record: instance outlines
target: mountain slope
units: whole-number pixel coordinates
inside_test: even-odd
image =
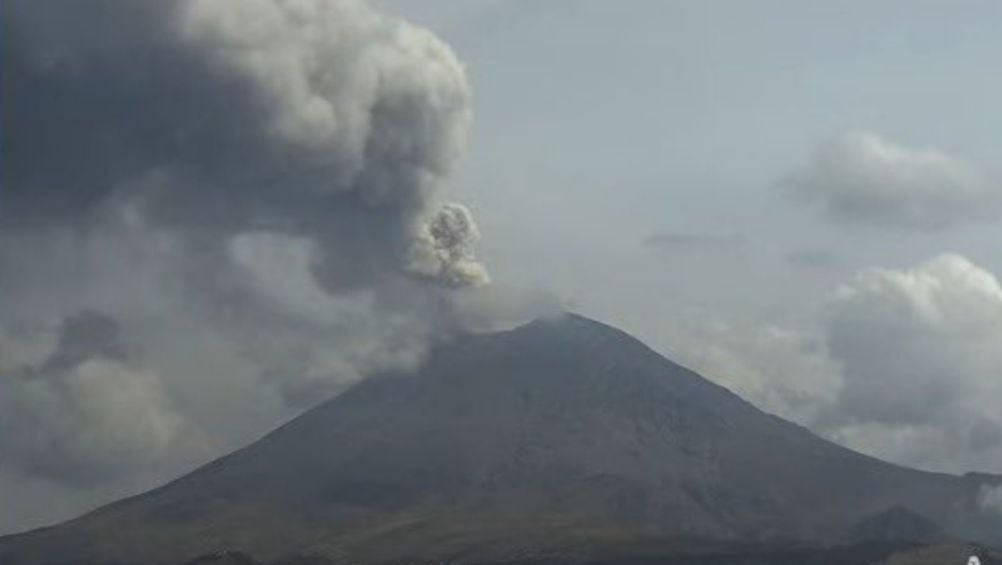
[[[108,506],[64,525],[0,540],[0,564],[13,565],[100,563],[165,565],[224,550],[240,550],[264,562],[305,552],[354,561],[409,559],[507,560],[548,555],[593,555],[687,547],[707,540],[823,542],[843,538],[860,519],[900,505],[935,519],[948,530],[963,533],[974,525],[979,481],[900,468],[836,446],[797,426],[761,412],[732,393],[667,360],[623,332],[572,314],[496,334],[465,337],[433,352],[417,374],[374,376],[254,443],[158,490]]]
[[[941,527],[930,519],[906,508],[896,506],[885,511],[865,517],[852,528],[849,537],[852,542],[860,543],[875,542],[895,542],[930,543],[943,539],[944,535]]]

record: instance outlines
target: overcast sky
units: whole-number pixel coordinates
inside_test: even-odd
[[[475,1],[377,0],[384,18],[353,2],[339,0],[299,21],[262,0],[235,8],[209,2],[105,3],[117,13],[90,14],[69,0],[36,6],[28,0],[11,0],[3,5],[3,181],[0,217],[0,533],[52,522],[155,484],[244,443],[369,372],[414,366],[430,343],[457,325],[505,323],[562,306],[619,326],[759,405],[849,446],[897,462],[940,471],[1002,470],[1002,290],[995,273],[1002,274],[1002,172],[997,164],[1002,78],[990,70],[1002,46],[996,30],[1002,8],[997,2],[863,2]],[[439,40],[393,19],[395,15],[431,30]]]

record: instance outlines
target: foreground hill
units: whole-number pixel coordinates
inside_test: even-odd
[[[967,565],[971,556],[977,556],[981,565],[1002,565],[1002,554],[977,544],[970,543],[914,544],[866,543],[823,548],[815,547],[725,547],[641,556],[619,556],[609,559],[598,557],[590,560],[554,558],[506,561],[504,565],[939,565],[948,564]],[[184,565],[334,565],[336,560],[315,555],[298,557],[268,564],[263,564],[239,552],[224,552],[201,557]],[[413,565],[432,565],[431,563],[409,562]]]
[[[266,562],[292,562],[308,555],[316,562],[617,560],[748,544],[800,547],[841,542],[862,531],[934,531],[941,536],[986,539],[997,525],[978,510],[977,497],[987,477],[927,473],[892,465],[834,445],[791,423],[762,412],[725,389],[668,360],[621,331],[578,316],[564,315],[501,333],[466,337],[434,351],[419,372],[372,377],[247,447],[154,491],[111,505],[63,525],[0,539],[0,562],[4,565],[175,565],[214,554]]]

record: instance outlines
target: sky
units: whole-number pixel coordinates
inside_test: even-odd
[[[998,439],[1002,365],[992,349],[1002,335],[998,280],[1002,259],[992,248],[999,239],[998,119],[992,116],[1002,81],[984,70],[1000,43],[990,25],[1002,8],[991,2],[575,2],[477,2],[440,4],[387,0],[381,4],[433,29],[460,53],[471,77],[477,110],[469,155],[454,182],[478,215],[484,236],[482,255],[495,267],[495,281],[515,280],[558,291],[565,304],[629,330],[664,353],[739,391],[762,408],[795,420],[841,443],[900,463],[953,472],[1002,470]]]
[[[368,374],[413,367],[432,344],[457,331],[500,327],[566,308],[616,325],[758,405],[850,447],[903,464],[950,472],[1002,471],[1002,284],[1002,257],[992,251],[1002,232],[1002,173],[995,164],[1002,80],[988,70],[1001,46],[994,25],[1002,11],[995,2],[803,2],[541,1],[315,0],[291,8],[272,0],[229,5],[203,1],[73,3],[11,0],[2,4],[0,128],[0,534],[48,524],[162,482],[249,441]]]

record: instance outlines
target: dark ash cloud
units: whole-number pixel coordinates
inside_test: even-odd
[[[472,242],[429,227],[465,208],[455,205],[438,210],[434,195],[464,149],[471,116],[470,95],[463,69],[453,53],[430,33],[373,11],[363,3],[346,0],[290,4],[268,1],[225,3],[195,0],[143,1],[105,0],[85,5],[67,0],[45,3],[12,0],[4,5],[3,42],[4,202],[1,214],[4,225],[85,224],[101,213],[129,213],[154,224],[226,235],[257,228],[308,236],[320,242],[317,261],[341,263],[345,255],[371,257],[350,276],[324,281],[330,288],[372,283],[408,270],[407,257],[417,248],[432,248],[423,259],[444,264],[422,266],[421,274],[441,273],[450,285],[484,283],[487,271],[473,267]],[[337,266],[321,272],[340,276],[347,269]]]
[[[11,0],[0,4],[0,259],[5,273],[0,280],[0,468],[5,485],[51,483],[61,499],[97,503],[122,484],[141,488],[239,444],[371,373],[414,366],[431,344],[475,323],[484,327],[494,305],[506,303],[490,296],[488,271],[475,255],[480,232],[469,208],[443,199],[443,186],[465,150],[472,117],[470,88],[462,65],[450,48],[428,31],[384,14],[359,0],[217,2],[212,0]]]

